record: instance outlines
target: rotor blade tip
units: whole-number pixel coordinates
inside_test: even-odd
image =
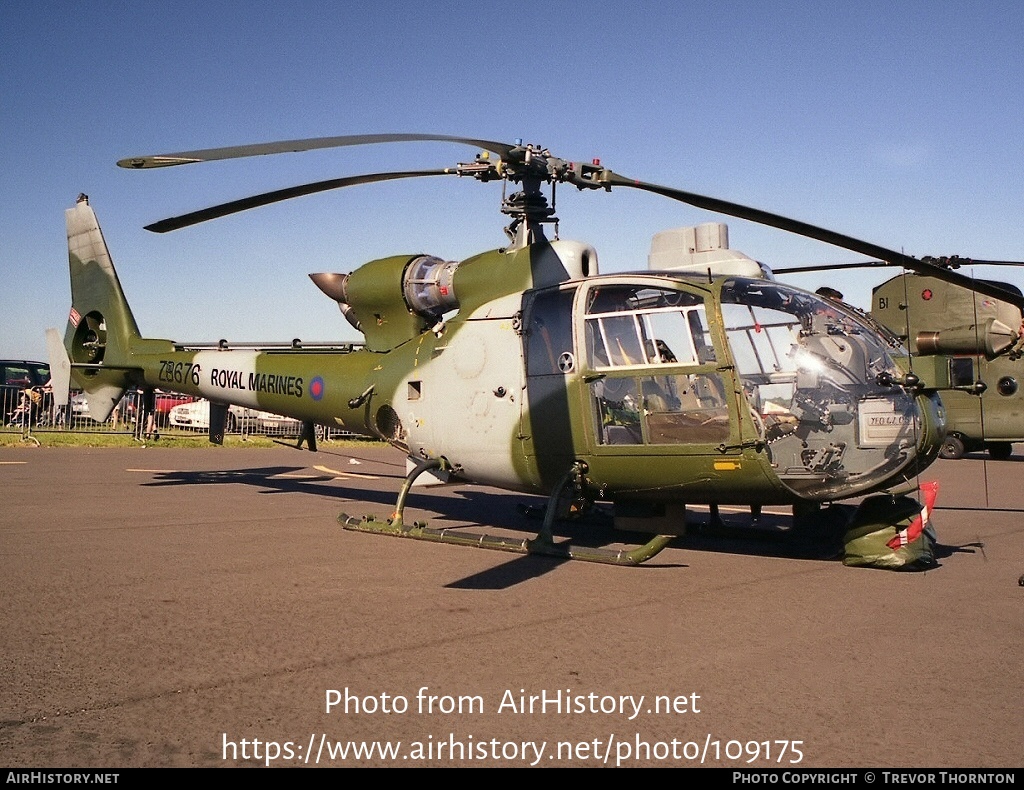
[[[179,165],[183,164],[196,163],[205,161],[199,158],[174,156],[148,156],[146,157],[133,157],[122,159],[117,162],[117,166],[128,169],[146,169]]]

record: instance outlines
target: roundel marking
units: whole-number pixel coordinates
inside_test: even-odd
[[[314,401],[320,401],[324,394],[325,385],[322,376],[316,376],[311,381],[309,387],[309,392]]]

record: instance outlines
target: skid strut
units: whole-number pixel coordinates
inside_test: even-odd
[[[556,543],[553,536],[553,525],[560,509],[564,493],[579,495],[582,490],[582,470],[579,464],[574,465],[551,494],[546,505],[543,523],[537,536],[532,539],[518,539],[472,533],[464,530],[431,528],[420,522],[406,524],[404,520],[405,502],[414,481],[420,474],[432,470],[445,468],[442,459],[430,459],[419,462],[407,475],[399,493],[395,510],[390,519],[379,521],[370,516],[359,519],[340,514],[338,519],[344,529],[442,543],[448,543],[522,554],[538,554],[561,558],[619,565],[638,565],[657,555],[675,536],[671,535],[657,535],[645,544],[632,550],[619,550],[585,547],[574,547],[567,541]]]

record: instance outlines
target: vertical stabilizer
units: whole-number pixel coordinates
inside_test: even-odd
[[[45,333],[50,367],[51,383],[54,405],[63,407],[67,405],[70,386],[71,368],[71,363],[65,347],[62,343],[59,332],[56,328],[48,328]]]
[[[130,384],[131,354],[132,342],[140,337],[137,325],[125,298],[96,217],[85,195],[80,195],[75,207],[66,211],[72,302],[64,344],[72,363],[72,378],[86,392],[91,418],[101,421],[107,418]]]

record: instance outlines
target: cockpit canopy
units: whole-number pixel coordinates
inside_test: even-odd
[[[629,281],[626,275],[538,295],[531,310],[527,363],[530,377],[584,373],[598,445],[680,445],[683,453],[711,445],[716,449],[757,445],[765,448],[778,479],[795,494],[808,499],[835,499],[877,488],[893,478],[916,457],[920,415],[913,396],[891,382],[902,377],[890,353],[890,339],[879,335],[863,317],[839,302],[765,279],[735,277],[696,284],[688,278],[648,276]]]

